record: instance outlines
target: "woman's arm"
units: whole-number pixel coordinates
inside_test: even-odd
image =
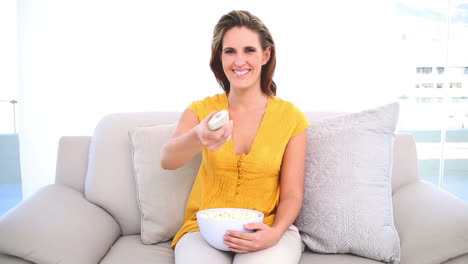
[[[187,163],[199,152],[205,147],[206,147],[212,151],[215,151],[222,147],[229,138],[232,131],[232,121],[216,131],[209,130],[207,123],[214,114],[216,114],[216,111],[211,112],[202,122],[199,122],[198,118],[192,110],[186,108],[180,119],[177,127],[168,143],[163,146],[161,150],[161,167],[165,169],[176,169],[182,167]]]
[[[281,168],[280,189],[280,199],[276,214],[275,221],[272,227],[276,229],[281,235],[293,224],[299,213],[302,206],[303,199],[304,185],[305,162],[307,146],[307,132],[304,131],[291,139],[286,149]]]
[[[273,246],[278,242],[289,227],[293,224],[299,213],[302,206],[304,185],[305,160],[307,144],[307,132],[305,131],[292,138],[291,138],[286,148],[282,163],[280,175],[280,198],[278,207],[276,213],[275,221],[271,227],[263,223],[259,223],[249,224],[244,227],[247,229],[257,230],[255,233],[247,233],[243,232],[229,231],[225,237],[225,243],[230,246],[232,251],[238,253],[245,253],[259,250]]]

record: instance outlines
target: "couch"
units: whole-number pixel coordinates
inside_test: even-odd
[[[100,263],[104,264],[133,263],[174,263],[174,255],[169,241],[148,245],[141,243],[141,216],[138,204],[132,165],[132,149],[128,135],[129,128],[140,126],[174,123],[181,114],[176,112],[120,113],[104,117],[97,126],[93,136],[63,136],[59,142],[55,183],[42,188],[0,218],[0,263]],[[392,179],[392,194],[394,222],[400,238],[401,254],[401,264],[441,263],[459,264],[468,262],[468,204],[433,184],[419,178],[415,140],[410,134],[396,134],[394,144]],[[373,260],[349,254],[317,254],[306,249],[302,255],[300,263],[381,263]],[[319,120],[337,115],[337,113],[309,112],[307,115],[312,124]]]

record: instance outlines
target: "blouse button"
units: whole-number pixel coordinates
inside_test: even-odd
[[[236,194],[239,194],[239,191],[237,189]]]

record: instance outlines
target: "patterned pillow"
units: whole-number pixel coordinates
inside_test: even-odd
[[[391,175],[394,133],[398,119],[399,107],[398,102],[384,106],[356,113],[348,114],[324,120],[311,125],[308,129],[308,144],[306,162],[304,200],[302,209],[295,223],[301,233],[302,240],[311,251],[322,253],[349,253],[376,260],[399,264],[400,256],[399,238],[393,220],[391,189]]]

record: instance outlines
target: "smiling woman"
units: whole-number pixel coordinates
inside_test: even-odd
[[[252,75],[257,76],[256,72],[260,72],[261,91],[268,95],[276,95],[276,83],[272,80],[276,65],[276,54],[274,42],[268,29],[258,18],[253,18],[241,13],[237,16],[230,16],[228,13],[225,17],[230,19],[221,20],[215,27],[212,45],[212,54],[210,64],[212,70],[218,82],[226,93],[230,91],[230,81],[228,77],[232,69],[226,69],[227,65],[235,68],[251,62],[243,61],[248,58],[256,58],[256,61],[251,61],[252,63],[261,64],[252,69],[236,69],[241,73],[245,73],[238,70],[255,70]],[[231,29],[227,33],[226,29]],[[253,47],[248,45],[253,43]],[[237,51],[233,45],[236,45]]]
[[[289,102],[276,97],[276,85],[272,79],[276,64],[275,46],[269,30],[257,17],[246,11],[231,11],[220,19],[215,28],[212,45],[211,68],[224,93],[193,102],[184,112],[171,139],[161,150],[161,166],[167,169],[176,169],[183,166],[201,151],[203,160],[186,206],[184,223],[172,241],[177,263],[206,263],[207,256],[214,263],[298,263],[301,255],[302,245],[298,230],[293,224],[302,205],[306,146],[306,129],[309,123],[303,112]],[[248,232],[236,230],[229,230],[217,236],[224,237],[226,252],[210,247],[201,236],[197,220],[197,213],[203,210],[213,208],[242,208],[259,211],[264,215],[263,222],[250,224],[243,226]],[[228,109],[231,121],[215,131],[209,130],[207,123],[217,112]]]
[[[260,86],[262,67],[270,60],[271,46],[263,49],[260,43],[259,36],[256,32],[245,27],[235,27],[225,33],[223,40],[223,47],[221,59],[224,73],[230,84],[230,86],[225,92],[229,92],[231,87],[236,87],[240,92],[255,86]],[[263,88],[267,93],[275,93],[267,86]]]

